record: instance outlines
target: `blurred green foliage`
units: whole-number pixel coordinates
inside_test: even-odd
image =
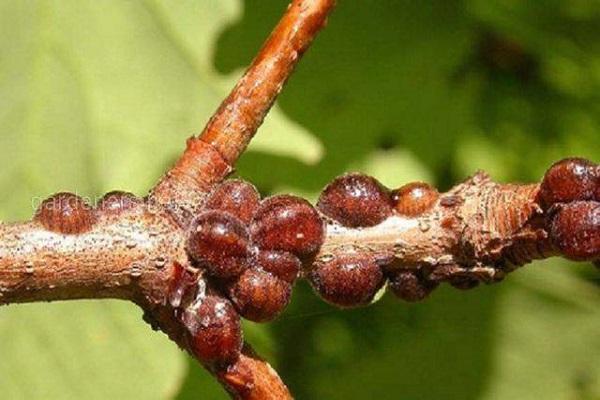
[[[289,190],[313,199],[329,180],[348,169],[372,173],[390,187],[421,178],[446,188],[481,167],[500,180],[537,180],[551,162],[571,154],[600,160],[600,3],[596,0],[545,1],[485,0],[444,1],[380,0],[376,1],[341,1],[328,25],[303,60],[251,148],[240,160],[238,174],[256,183],[264,194]],[[286,1],[190,0],[83,1],[5,0],[0,2],[0,150],[3,162],[0,174],[0,215],[6,220],[30,217],[32,200],[63,189],[92,197],[119,187],[143,194],[183,149],[184,138],[199,131],[280,16]],[[442,287],[423,304],[406,305],[388,296],[369,308],[341,311],[328,306],[314,296],[306,283],[297,284],[292,304],[280,319],[269,325],[246,324],[247,338],[274,363],[299,399],[521,399],[600,400],[600,296],[598,273],[588,266],[547,259],[514,273],[503,284],[464,292]],[[5,399],[222,399],[225,394],[200,367],[180,353],[165,337],[145,327],[136,308],[120,302],[101,301],[15,306],[0,308],[0,391]]]

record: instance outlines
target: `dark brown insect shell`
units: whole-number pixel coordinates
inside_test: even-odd
[[[229,298],[231,299],[239,313],[246,319],[256,322],[264,322],[272,320],[280,314],[289,303],[291,297],[292,285],[259,267],[252,267],[243,272],[240,277],[229,285],[228,290]]]
[[[83,233],[90,230],[96,221],[96,212],[84,199],[74,194],[65,192],[52,195],[41,203],[34,217],[34,221],[41,223],[47,230],[58,233],[67,234],[76,234]]]
[[[373,257],[362,254],[340,254],[329,260],[319,262],[308,274],[309,281],[319,296],[329,303],[342,307],[355,307],[369,304],[385,281],[382,270]]]
[[[580,158],[568,158],[559,161],[552,165],[547,171],[540,186],[539,196],[541,204],[547,208],[555,204],[581,200],[600,200],[597,195],[600,185],[600,169],[598,165],[588,160]]]
[[[435,282],[425,279],[421,271],[417,269],[405,269],[401,270],[391,271],[387,273],[389,280],[388,287],[395,296],[406,301],[413,302],[420,301],[424,299],[438,286],[438,282]]]
[[[556,207],[555,213],[552,217],[550,236],[553,242],[565,257],[576,261],[593,260],[600,258],[600,202],[592,201],[576,201]]]
[[[194,219],[189,230],[186,249],[191,258],[195,261],[211,275],[220,278],[230,278],[238,276],[248,266],[249,246],[247,229],[238,218],[224,211],[210,210],[202,213]]]
[[[278,251],[262,250],[253,258],[252,263],[259,266],[264,270],[287,282],[292,283],[296,280],[302,266],[300,260],[293,253]]]
[[[324,189],[319,198],[317,206],[322,213],[347,227],[365,227],[377,225],[387,218],[392,214],[392,206],[388,191],[382,184],[372,177],[357,173],[351,173],[336,178]]]
[[[121,212],[134,209],[144,203],[144,201],[136,196],[132,193],[123,191],[112,191],[107,193],[101,198],[96,207],[99,212],[109,215],[121,213]]]
[[[391,192],[391,196],[395,211],[402,215],[410,217],[415,217],[424,213],[432,209],[439,197],[438,191],[429,184],[422,182],[412,182],[401,187]]]
[[[237,217],[246,224],[249,224],[259,205],[260,201],[260,196],[255,186],[248,182],[237,179],[232,179],[224,182],[215,188],[213,192],[208,197],[205,204],[205,209],[211,209],[225,211]]]
[[[317,211],[305,200],[296,196],[284,195],[277,195],[263,200],[252,221],[250,228],[252,242],[260,248],[266,250],[274,250],[290,252],[300,257],[307,257],[316,252],[324,241],[324,223]]]
[[[182,316],[182,321],[189,333],[189,346],[193,354],[203,362],[212,365],[226,365],[234,361],[239,357],[243,343],[240,319],[238,314],[229,300],[220,296],[212,295],[207,295],[198,299],[187,308]]]

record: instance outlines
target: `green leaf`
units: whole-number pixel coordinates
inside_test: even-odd
[[[598,286],[584,281],[573,273],[575,265],[565,262],[548,261],[537,264],[517,273],[505,288],[498,304],[499,310],[495,339],[494,374],[482,399],[508,399],[517,397],[521,399],[566,399],[595,400],[600,398],[600,339],[597,333],[600,329],[600,293]]]
[[[217,34],[222,26],[236,18],[240,9],[238,1],[182,1],[174,5],[152,0],[126,2],[116,1],[49,2],[41,0],[27,3],[15,1],[3,2],[0,6],[1,39],[0,92],[4,104],[0,116],[3,163],[7,168],[0,179],[0,187],[11,187],[10,191],[3,190],[0,214],[5,218],[28,217],[31,196],[44,196],[57,190],[69,190],[88,195],[96,195],[115,188],[122,188],[144,194],[184,148],[185,138],[199,131],[233,85],[240,72],[225,77],[215,71],[210,62]],[[300,125],[289,122],[275,107],[262,130],[263,138],[253,145],[256,150],[295,158],[312,164],[320,159],[321,145]]]
[[[248,148],[249,151],[256,151],[296,159],[306,164],[311,165],[317,164],[323,158],[324,148],[320,141],[314,136],[307,134],[306,130],[298,124],[289,120],[281,119],[279,107],[276,105],[266,117],[260,133],[253,139]]]
[[[179,350],[161,334],[150,330],[140,319],[141,311],[131,304],[118,301],[82,301],[75,303],[64,302],[51,304],[17,305],[3,308],[0,312],[0,352],[2,359],[0,366],[0,384],[3,398],[16,400],[43,399],[105,399],[109,398],[170,399],[178,391],[185,372],[185,364]]]
[[[393,150],[373,152],[360,163],[350,167],[350,170],[356,170],[373,176],[389,188],[397,188],[404,184],[414,181],[422,181],[434,184],[432,175],[422,163],[410,152],[405,150],[393,149]]]

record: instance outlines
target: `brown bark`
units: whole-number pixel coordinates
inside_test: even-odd
[[[166,293],[172,265],[176,262],[187,264],[182,232],[166,211],[154,211],[143,204],[133,209],[114,215],[101,215],[89,231],[79,234],[63,234],[46,230],[38,221],[1,225],[0,230],[0,303],[8,303],[93,298],[115,298],[139,301],[143,296],[159,303]]]
[[[217,373],[218,378],[232,396],[234,398],[248,400],[281,400],[292,399],[291,394],[275,370],[266,362],[256,355],[250,347],[246,346],[237,362],[224,371]]]
[[[151,203],[141,203],[118,213],[96,210],[95,224],[86,233],[64,234],[49,231],[36,221],[0,226],[0,304],[86,298],[115,298],[132,300],[144,308],[146,320],[166,333],[185,350],[190,351],[184,327],[176,316],[175,308],[170,300],[176,268],[184,268],[194,275],[197,281],[203,281],[202,272],[191,265],[185,250],[186,229],[176,222],[169,211]],[[432,280],[455,282],[459,280],[490,283],[499,280],[516,267],[535,259],[558,254],[549,241],[544,213],[538,204],[539,185],[496,184],[481,173],[441,195],[431,210],[416,217],[392,216],[372,227],[349,228],[327,219],[324,241],[313,261],[314,265],[345,254],[372,255],[382,264],[391,269],[427,268]],[[291,398],[285,386],[271,367],[246,348],[243,355],[226,369],[207,366],[221,381],[234,398],[247,399]]]
[[[344,227],[330,220],[327,226],[326,239],[315,259],[315,264],[327,262],[339,255],[347,253],[371,254],[381,265],[387,265],[389,270],[426,268],[437,280],[446,281],[458,276],[488,283],[500,280],[510,271],[535,259],[546,258],[558,254],[551,244],[544,222],[543,213],[537,201],[539,185],[497,184],[482,172],[442,194],[431,210],[413,217],[395,215],[374,226],[357,229]]]
[[[184,224],[201,202],[203,197],[212,184],[220,181],[231,172],[236,161],[243,152],[259,127],[303,54],[308,48],[319,31],[326,23],[326,18],[335,5],[335,0],[295,0],[289,5],[288,9],[263,46],[250,66],[229,95],[223,102],[210,120],[199,137],[189,139],[185,151],[172,169],[165,175],[154,189],[151,195],[152,200],[173,209]]]

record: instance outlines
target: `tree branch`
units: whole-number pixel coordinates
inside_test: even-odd
[[[491,181],[487,175],[479,173],[472,178],[441,195],[429,209],[413,217],[396,213],[375,226],[357,228],[347,227],[332,219],[328,221],[325,240],[315,259],[315,264],[326,263],[344,253],[369,254],[378,264],[388,266],[388,271],[425,269],[436,282],[467,279],[478,282],[492,283],[503,279],[506,273],[535,259],[545,258],[559,254],[551,243],[543,218],[543,212],[537,201],[539,185],[498,184]]]
[[[187,264],[187,258],[180,229],[166,212],[152,212],[141,203],[134,208],[115,214],[98,212],[98,220],[89,231],[78,234],[67,234],[50,231],[37,221],[4,225],[0,226],[0,303],[10,303],[91,298],[114,298],[138,301],[142,296],[157,299],[164,297],[171,273],[170,266],[174,263]]]
[[[224,371],[216,375],[220,381],[234,398],[241,398],[249,400],[280,400],[293,399],[289,391],[274,369],[266,362],[256,355],[250,347],[245,346],[240,357],[237,362]]]
[[[350,257],[355,267],[373,261],[389,279],[392,291],[406,300],[422,300],[439,282],[448,282],[459,288],[469,288],[480,282],[489,283],[498,281],[515,268],[532,260],[561,254],[570,258],[596,260],[600,257],[600,205],[595,194],[575,190],[576,199],[559,199],[559,203],[548,205],[544,201],[552,172],[562,168],[563,163],[551,168],[542,184],[521,185],[493,183],[483,172],[441,195],[422,183],[419,187],[433,191],[433,201],[422,196],[413,198],[414,192],[401,189],[387,194],[392,201],[393,209],[379,221],[363,226],[348,223],[355,212],[362,217],[381,208],[368,209],[368,199],[359,199],[359,209],[353,209],[352,199],[342,197],[366,192],[347,186],[335,204],[346,213],[343,218],[333,219],[332,207],[326,207],[330,190],[347,181],[346,177],[338,178],[324,192],[319,202],[318,220],[324,222],[324,234],[315,254],[304,258],[303,274],[326,300],[343,307],[366,304],[375,294],[371,289],[363,296],[362,281],[333,274],[333,287],[324,287],[322,277],[315,279],[315,271]],[[185,316],[195,313],[211,295],[224,305],[229,304],[228,291],[191,258],[186,244],[191,231],[181,227],[166,210],[123,194],[114,197],[110,194],[91,212],[94,224],[81,223],[82,212],[71,211],[65,215],[64,195],[55,196],[46,201],[31,222],[0,226],[0,303],[111,297],[132,300],[143,308],[146,320],[203,363],[225,386],[234,398],[250,399],[291,398],[285,386],[271,368],[247,349],[230,360],[215,362],[206,358],[194,342],[198,330]],[[568,224],[568,234],[577,239],[574,246],[568,241],[563,246],[561,226],[556,232],[556,221],[569,210],[573,203],[582,214]],[[286,223],[283,231],[276,234],[277,240],[285,241],[290,229],[304,229],[305,223]],[[352,174],[352,182],[376,182],[371,178]],[[272,296],[266,286],[255,300],[262,304],[261,296]],[[257,208],[251,221],[256,221],[262,210]],[[219,332],[210,334],[213,339],[222,339]],[[271,204],[274,200],[265,200],[260,207]],[[75,214],[78,225],[70,224]],[[600,187],[597,177],[592,188]],[[55,208],[42,208],[51,203]]]
[[[335,5],[335,0],[294,0],[267,40],[250,66],[229,95],[223,102],[210,120],[198,138],[189,138],[186,149],[175,165],[162,179],[153,190],[151,199],[172,209],[181,221],[189,221],[189,217],[201,202],[203,197],[213,184],[220,181],[232,171],[232,167],[243,152],[254,135],[303,54],[308,48],[321,28],[325,26],[327,17]]]

